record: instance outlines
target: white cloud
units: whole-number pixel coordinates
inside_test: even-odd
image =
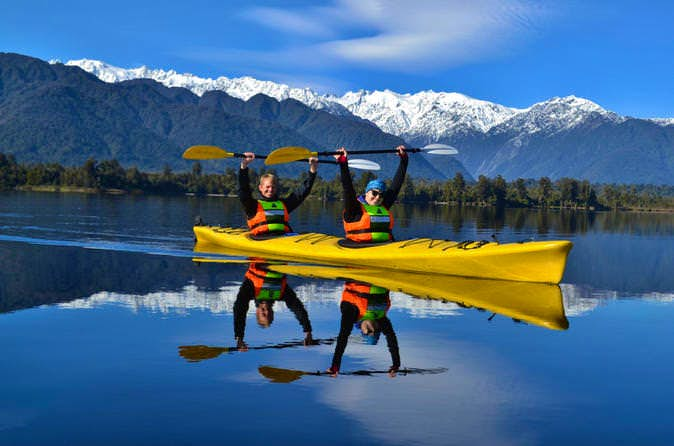
[[[460,0],[339,0],[330,7],[316,7],[295,11],[270,8],[257,8],[248,12],[247,17],[254,17],[257,22],[290,34],[315,37],[302,45],[287,49],[276,55],[281,58],[293,55],[295,62],[315,64],[318,59],[327,65],[342,63],[406,71],[426,69],[429,64],[436,66],[450,66],[491,57],[501,49],[506,48],[530,33],[547,13],[544,9],[525,0],[475,0],[471,2]]]
[[[255,7],[244,12],[243,17],[268,27],[292,34],[319,37],[329,37],[334,36],[334,32],[329,28],[324,27],[311,13],[297,13],[277,8],[261,7]]]

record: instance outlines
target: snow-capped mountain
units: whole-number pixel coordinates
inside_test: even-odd
[[[455,135],[471,131],[484,132],[515,115],[524,111],[476,99],[457,93],[425,91],[414,94],[400,94],[388,90],[371,92],[362,90],[358,92],[349,92],[336,100],[353,114],[373,122],[383,130],[417,144],[425,144],[449,138]]]
[[[184,87],[199,95],[211,90],[221,90],[234,97],[245,100],[259,93],[281,100],[289,98],[295,99],[315,109],[323,109],[332,113],[342,115],[350,113],[374,123],[384,131],[416,143],[433,142],[467,132],[484,132],[516,115],[525,112],[529,109],[516,109],[485,101],[479,100],[457,93],[425,91],[414,94],[401,94],[387,90],[349,92],[340,97],[331,95],[321,95],[307,88],[293,88],[287,85],[246,77],[234,78],[220,77],[216,79],[202,78],[188,73],[180,74],[173,70],[150,69],[144,66],[132,69],[119,68],[100,61],[82,59],[69,61],[65,65],[77,66],[95,75],[105,82],[116,82],[140,78],[149,78],[170,87]]]
[[[293,88],[287,85],[266,81],[261,81],[251,77],[229,78],[222,76],[215,79],[199,77],[189,73],[178,73],[172,70],[151,69],[145,66],[131,69],[119,68],[97,60],[81,59],[68,61],[64,65],[77,66],[93,74],[105,82],[112,83],[141,78],[152,79],[168,87],[180,87],[185,88],[200,96],[209,91],[222,91],[238,99],[247,100],[257,94],[261,93],[280,101],[289,98],[295,99],[315,109],[324,109],[332,113],[341,115],[349,113],[341,105],[325,96],[320,95],[307,88]]]
[[[494,126],[493,132],[503,132],[515,128],[523,135],[545,132],[550,135],[573,128],[586,122],[593,114],[615,123],[623,122],[625,118],[615,113],[606,110],[595,103],[586,99],[573,96],[555,97],[546,101],[535,104],[529,108],[513,115],[508,119]]]
[[[544,131],[551,134],[572,128],[582,123],[592,114],[617,123],[622,122],[625,118],[604,109],[594,102],[574,96],[556,97],[524,109],[513,108],[486,101],[476,99],[457,93],[424,91],[413,94],[401,94],[389,90],[348,92],[342,96],[321,95],[308,88],[293,88],[284,84],[258,80],[251,77],[229,78],[223,76],[216,79],[203,78],[187,73],[182,74],[172,70],[151,69],[145,66],[131,69],[120,68],[95,60],[82,59],[68,61],[66,65],[77,66],[95,75],[105,82],[118,82],[132,79],[149,78],[170,87],[183,87],[201,96],[205,91],[218,90],[245,101],[259,92],[279,100],[293,98],[314,109],[325,110],[338,115],[352,114],[372,122],[385,132],[398,136],[413,144],[423,144],[448,140],[466,133],[485,133],[494,128],[517,128],[525,135]],[[674,124],[674,119],[651,119],[651,121],[663,126]]]
[[[673,154],[671,145],[674,119],[640,119],[621,116],[605,109],[592,101],[574,96],[556,97],[519,109],[476,99],[457,93],[426,91],[409,94],[402,94],[387,90],[349,92],[341,96],[321,95],[307,88],[293,88],[287,85],[247,77],[206,79],[194,75],[146,68],[124,69],[91,60],[77,60],[65,64],[80,67],[108,83],[148,77],[166,86],[186,88],[200,96],[209,91],[221,91],[245,101],[260,93],[279,101],[292,98],[315,110],[324,110],[336,115],[335,119],[357,117],[371,122],[384,132],[417,146],[438,142],[450,144],[459,148],[459,154],[449,160],[455,164],[460,163],[468,175],[502,176],[506,179],[549,177],[553,179],[569,177],[597,182],[671,184],[674,174],[671,167]],[[442,165],[447,159],[438,158],[428,162],[439,172],[456,172],[456,165]],[[357,128],[354,141],[361,137],[362,127]],[[251,114],[259,119],[253,103]],[[319,132],[327,132],[327,127],[320,127]]]

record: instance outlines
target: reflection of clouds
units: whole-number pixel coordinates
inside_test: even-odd
[[[143,295],[122,294],[111,292],[99,292],[87,298],[79,299],[66,303],[59,304],[60,308],[81,309],[97,308],[106,305],[116,305],[128,308],[135,312],[142,310],[166,314],[170,313],[185,314],[191,310],[205,310],[215,313],[231,313],[240,284],[223,286],[217,291],[206,291],[200,290],[194,285],[185,286],[181,291],[163,291],[150,293]]]
[[[456,316],[460,315],[460,307],[452,302],[433,299],[424,299],[412,297],[406,294],[398,292],[391,292],[392,308],[399,310],[401,309],[408,313],[413,317],[418,318],[423,318],[447,316]]]
[[[226,313],[231,313],[241,283],[230,283],[223,286],[216,291],[205,291],[194,285],[185,286],[181,291],[166,291],[154,292],[142,295],[124,294],[109,292],[99,292],[88,297],[60,304],[59,307],[69,309],[90,309],[108,305],[115,305],[127,308],[135,312],[142,310],[165,314],[173,313],[178,314],[186,314],[190,311],[195,310],[208,311],[215,314]],[[421,318],[458,315],[457,306],[452,303],[426,299],[417,299],[402,293],[392,292],[393,309],[406,311],[413,317]],[[293,287],[299,299],[309,308],[313,305],[323,305],[328,304],[338,306],[342,293],[343,285],[341,281],[328,282],[324,281],[311,281]],[[275,310],[281,312],[288,310],[284,305],[279,305]]]
[[[199,289],[196,285],[189,285],[178,291],[163,291],[150,293],[143,295],[123,294],[111,292],[99,292],[87,298],[79,299],[58,305],[62,308],[79,309],[95,308],[107,305],[115,305],[127,308],[135,312],[143,310],[153,312],[167,314],[171,313],[184,314],[194,310],[208,311],[215,314],[231,313],[240,286],[239,282],[230,282],[215,291]],[[570,284],[560,284],[566,317],[575,317],[588,314],[598,307],[606,304],[611,300],[626,298],[668,303],[674,302],[674,293],[651,292],[639,294],[595,289],[589,286]],[[433,299],[424,299],[416,298],[400,292],[391,292],[392,310],[405,312],[414,318],[428,318],[458,316],[462,314],[460,307],[452,302]],[[300,300],[309,308],[314,305],[333,305],[337,307],[344,287],[342,281],[321,281],[311,280],[296,286],[291,283]],[[288,311],[285,305],[280,305],[275,309],[280,312]]]
[[[385,377],[371,378],[340,376],[322,390],[323,402],[359,423],[366,433],[388,444],[482,444],[486,445],[537,444],[535,434],[513,435],[510,423],[514,412],[534,411],[544,397],[509,363],[489,350],[464,342],[434,340],[432,346],[417,334],[406,335],[401,341],[401,354],[403,367],[427,368],[448,367],[449,371],[436,375],[408,375],[390,379]],[[367,362],[366,368],[386,369],[390,364],[390,356],[384,346],[364,346],[350,343],[342,367],[343,371],[363,367],[352,363]]]
[[[674,302],[674,293],[651,292],[647,293],[638,293],[622,292],[610,290],[595,289],[589,286],[584,285],[566,284],[559,284],[562,291],[565,312],[568,317],[581,316],[589,313],[599,306],[606,305],[609,301],[619,299],[638,299],[666,303]]]
[[[200,290],[196,285],[185,286],[181,291],[167,291],[155,292],[142,295],[123,294],[111,292],[101,292],[94,294],[89,297],[59,304],[59,308],[74,309],[91,309],[107,305],[116,305],[130,309],[135,312],[142,310],[158,313],[169,314],[186,314],[192,310],[209,311],[216,314],[225,313],[231,313],[241,283],[230,283],[215,291]],[[303,302],[330,303],[337,301],[341,296],[341,288],[327,287],[314,283],[294,288],[298,296]],[[279,305],[274,311],[281,312],[288,310],[284,305]]]

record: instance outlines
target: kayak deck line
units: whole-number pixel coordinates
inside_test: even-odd
[[[438,247],[440,245],[449,244],[443,250],[452,248],[465,249],[476,249],[490,243],[499,244],[485,240],[467,240],[459,242],[446,239],[420,238],[406,239],[396,248],[401,249],[418,244],[423,244],[427,243],[426,248],[431,249]],[[301,233],[291,236],[280,235],[280,236],[261,239],[249,238],[254,242],[259,242],[272,240],[276,240],[289,237],[298,237],[292,241],[298,243],[309,241],[310,244],[315,244],[325,240],[333,239],[335,236],[318,233]],[[225,234],[243,234],[248,232],[245,228],[214,227],[214,232]],[[371,244],[367,246],[347,246],[340,244],[341,247],[349,249],[358,249],[383,246],[389,245],[394,242]],[[475,246],[470,245],[475,244]]]
[[[322,264],[373,267],[390,270],[432,273],[436,274],[558,284],[562,278],[572,243],[566,240],[534,241],[511,243],[501,243],[481,240],[460,242],[428,238],[419,238],[355,248],[341,246],[339,237],[318,233],[310,233],[282,236],[261,240],[253,240],[246,229],[221,227],[195,226],[194,231],[198,243],[214,245],[226,254],[235,251],[237,255],[266,257],[270,259],[318,263]]]

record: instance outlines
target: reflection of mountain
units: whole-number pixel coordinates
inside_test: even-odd
[[[609,234],[601,233],[577,237],[574,241],[575,248],[570,254],[564,280],[575,284],[585,284],[594,289],[615,291],[623,295],[641,295],[649,293],[669,293],[674,290],[674,257],[672,253],[672,239],[667,237],[653,237],[634,234]]]
[[[189,259],[124,252],[94,250],[69,247],[41,246],[20,243],[0,243],[0,313],[47,304],[66,302],[104,292],[141,295],[168,290],[182,290],[189,282],[206,289],[217,289],[224,284],[233,280],[239,281],[243,273],[234,268],[210,268],[207,264],[200,268],[195,267]]]
[[[583,286],[567,284],[561,284],[563,294],[564,306],[566,314],[571,317],[580,316],[591,312],[599,306],[606,305],[609,301],[619,299],[639,299],[664,303],[670,303],[674,302],[674,292],[649,292],[645,293],[625,292],[610,290],[595,289],[588,286]]]

